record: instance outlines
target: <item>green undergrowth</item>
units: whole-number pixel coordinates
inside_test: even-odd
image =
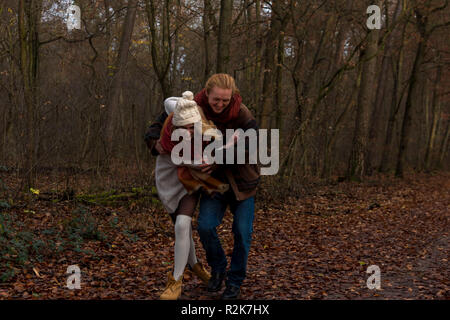
[[[18,269],[23,268],[32,268],[34,262],[42,262],[45,258],[57,256],[66,250],[70,250],[79,253],[95,255],[93,251],[83,249],[84,244],[88,241],[94,240],[104,242],[108,240],[106,235],[100,229],[97,220],[88,208],[79,206],[72,211],[70,217],[63,220],[61,224],[62,228],[52,228],[40,229],[27,226],[21,221],[16,213],[9,211],[0,211],[0,282],[5,282],[14,277]]]
[[[82,193],[75,196],[75,199],[80,202],[90,205],[99,205],[111,207],[118,207],[127,206],[127,207],[139,205],[158,205],[160,202],[157,196],[157,192],[155,186],[150,189],[138,188],[132,188],[129,190],[124,191],[114,190],[110,190],[97,193],[87,194],[89,193]]]

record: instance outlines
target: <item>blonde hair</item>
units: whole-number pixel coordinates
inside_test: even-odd
[[[239,94],[240,92],[235,83],[235,81],[233,77],[227,74],[221,73],[217,74],[215,74],[210,77],[207,81],[205,87],[207,93],[209,94],[211,91],[213,87],[218,87],[222,89],[231,89],[232,91],[232,95],[237,94],[235,93]]]

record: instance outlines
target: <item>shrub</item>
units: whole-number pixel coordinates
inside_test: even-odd
[[[88,208],[80,206],[72,212],[72,217],[70,221],[66,224],[66,233],[69,238],[78,241],[83,241],[83,239],[90,240],[100,240],[102,241],[106,239],[105,235],[99,230],[97,221],[95,219]]]

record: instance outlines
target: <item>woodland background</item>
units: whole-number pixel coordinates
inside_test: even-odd
[[[154,184],[154,161],[143,139],[147,126],[162,112],[165,97],[180,96],[184,90],[199,91],[209,76],[219,71],[234,75],[244,102],[255,115],[261,128],[280,128],[280,172],[274,177],[263,177],[258,197],[259,220],[255,222],[258,255],[250,258],[256,276],[248,280],[256,285],[244,293],[251,298],[338,298],[377,297],[359,294],[369,256],[389,257],[397,266],[397,284],[383,297],[449,297],[448,249],[450,68],[450,6],[448,0],[282,0],[278,1],[244,0],[52,0],[0,0],[0,252],[0,298],[111,297],[158,298],[170,260],[173,236],[170,222],[158,201]],[[101,269],[104,263],[116,265],[118,274],[135,269],[129,258],[134,253],[147,265],[136,277],[113,276],[110,288],[100,275],[108,269],[92,271],[88,278],[97,291],[71,292],[62,289],[66,263]],[[82,29],[67,31],[66,10],[71,3],[81,7]],[[366,25],[368,5],[379,5],[383,13],[381,30],[369,30]],[[279,261],[290,261],[296,254],[308,264],[293,264],[302,279],[290,279],[292,271],[272,267]],[[281,273],[298,286],[282,291],[277,281]],[[417,273],[409,279],[402,269],[410,254],[425,259],[408,263],[408,270]],[[350,284],[337,281],[349,270],[361,277]],[[377,230],[375,240],[365,233],[361,225]],[[191,298],[204,298],[201,289],[190,288],[194,292]],[[231,237],[228,219],[220,232]],[[289,257],[279,248],[291,248]],[[332,283],[342,284],[339,288],[329,287]],[[361,254],[364,244],[371,248]],[[142,291],[127,291],[130,286]],[[57,256],[66,250],[69,256]],[[423,274],[431,270],[435,277]],[[411,285],[420,273],[420,281]],[[267,222],[270,232],[262,228]]]
[[[400,176],[407,170],[448,169],[450,7],[447,1],[249,1],[174,1],[74,1],[82,10],[82,30],[67,31],[65,14],[69,1],[24,0],[20,1],[1,0],[0,70],[1,120],[0,163],[22,170],[32,185],[34,171],[40,168],[76,168],[80,170],[102,170],[113,162],[138,167],[143,173],[152,160],[142,138],[147,126],[163,109],[163,99],[186,90],[199,91],[209,76],[216,72],[226,72],[234,76],[246,103],[256,116],[261,128],[277,128],[281,130],[282,150],[280,175],[289,178],[307,176],[326,178],[334,175],[360,178],[375,171],[394,172]],[[382,30],[368,30],[366,8],[377,3],[383,10]]]

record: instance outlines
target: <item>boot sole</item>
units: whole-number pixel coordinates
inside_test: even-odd
[[[240,299],[240,295],[241,296],[239,293],[236,297],[222,297],[222,300],[236,300]]]

